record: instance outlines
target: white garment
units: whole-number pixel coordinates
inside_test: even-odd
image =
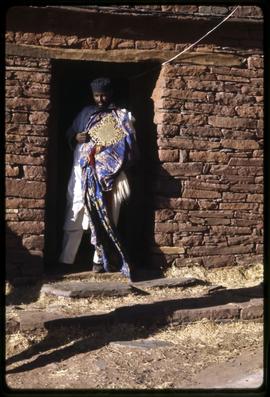
[[[83,230],[87,230],[89,226],[89,219],[87,211],[84,205],[78,211],[75,217],[72,203],[68,203],[66,218],[64,226],[64,232],[62,252],[58,261],[69,264],[73,264],[83,235]],[[128,198],[130,194],[129,184],[125,173],[122,171],[116,179],[112,192],[112,218],[116,227],[119,219],[120,209],[122,202]],[[99,262],[97,253],[95,251],[93,259],[95,263]],[[76,210],[80,207],[79,206],[75,206]]]
[[[68,183],[67,196],[67,205],[66,216],[63,229],[64,231],[62,250],[59,260],[60,262],[70,264],[74,263],[75,259],[83,234],[83,230],[89,230],[89,216],[87,210],[84,205],[84,193],[82,187],[82,170],[80,164],[80,156],[83,148],[83,144],[77,144],[74,153],[74,160],[71,175]],[[123,170],[121,171],[115,181],[112,191],[112,218],[115,225],[117,225],[120,212],[121,203],[129,197],[130,193],[130,189],[127,177]],[[130,125],[135,136],[135,131],[132,122],[135,120],[129,111],[128,116],[130,121]],[[98,256],[95,250],[93,261],[98,263]],[[123,114],[128,111],[123,109],[119,111]]]

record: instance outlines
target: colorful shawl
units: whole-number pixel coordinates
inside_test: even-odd
[[[90,138],[90,142],[86,143],[84,147],[80,162],[82,169],[82,184],[85,195],[85,205],[89,212],[91,236],[91,243],[95,246],[97,251],[100,253],[105,271],[119,270],[128,277],[130,277],[130,265],[122,246],[116,229],[109,218],[105,203],[104,192],[112,189],[116,177],[120,171],[125,169],[134,160],[136,143],[133,131],[127,113],[123,113],[112,110],[113,115],[115,116],[125,133],[124,137],[118,142],[107,147],[99,153],[95,155],[95,143]],[[86,130],[89,131],[99,121],[103,114],[97,113],[90,117]],[[118,267],[112,264],[113,260],[118,262]]]

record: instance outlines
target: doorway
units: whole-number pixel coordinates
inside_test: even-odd
[[[131,196],[127,203],[123,205],[121,209],[118,227],[119,234],[130,258],[136,267],[146,267],[149,248],[153,239],[153,216],[152,195],[150,186],[153,182],[153,175],[151,171],[154,160],[157,156],[156,128],[153,122],[154,114],[154,107],[151,96],[160,72],[159,64],[151,62],[129,63],[54,60],[52,65],[51,112],[50,138],[48,160],[48,177],[46,213],[45,258],[45,271],[49,270],[56,265],[61,249],[66,201],[66,190],[72,166],[73,154],[66,141],[65,133],[78,113],[83,107],[93,103],[90,87],[91,80],[102,76],[111,77],[114,88],[114,101],[117,106],[125,108],[131,111],[136,120],[135,126],[140,158],[136,165],[130,170]],[[77,271],[91,270],[92,256],[89,233],[85,232],[75,262]]]

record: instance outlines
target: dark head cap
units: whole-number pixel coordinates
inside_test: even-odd
[[[100,93],[112,93],[113,89],[111,81],[109,78],[97,78],[91,82],[91,88],[93,93],[97,92]]]

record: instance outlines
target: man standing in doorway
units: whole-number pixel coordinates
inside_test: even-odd
[[[70,147],[74,150],[74,157],[73,166],[67,189],[67,208],[64,229],[63,246],[59,261],[65,264],[73,264],[81,241],[84,230],[90,229],[91,237],[91,243],[95,248],[92,271],[97,272],[117,270],[130,277],[130,264],[118,237],[116,228],[118,221],[121,203],[129,197],[130,189],[127,177],[125,172],[135,160],[137,150],[135,132],[133,125],[134,117],[125,109],[119,109],[112,102],[113,91],[110,79],[106,78],[99,78],[92,81],[91,87],[95,105],[85,107],[77,116],[66,133]]]

